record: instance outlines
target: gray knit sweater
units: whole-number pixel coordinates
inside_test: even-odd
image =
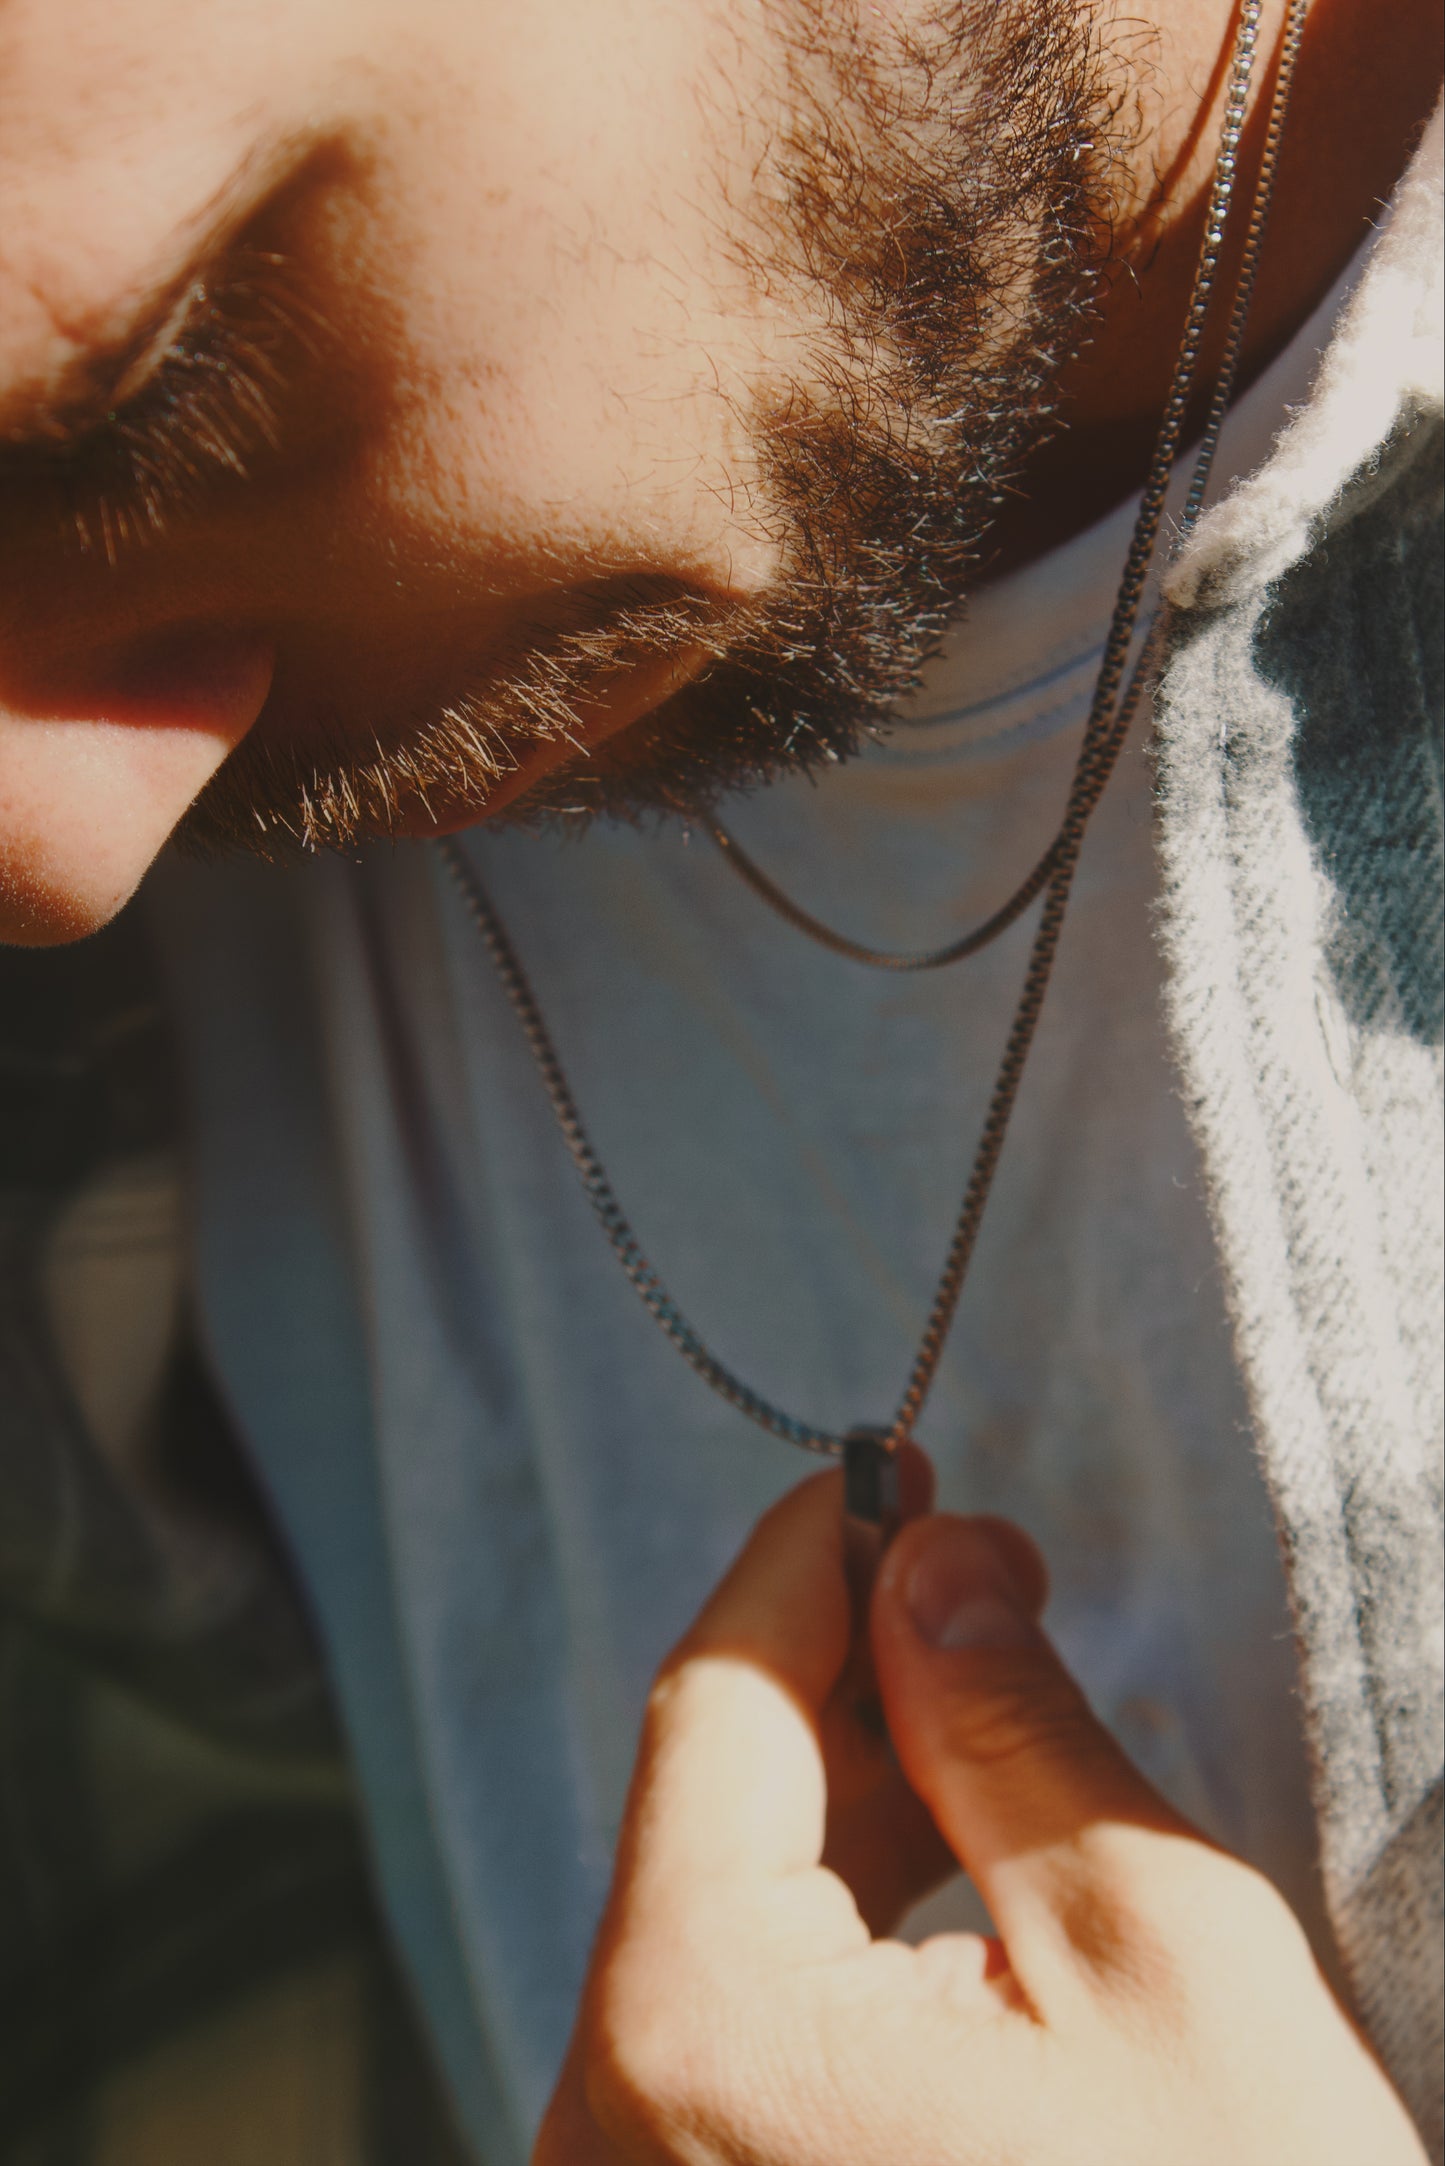
[[[1297,1622],[1328,1899],[1361,2014],[1436,2158],[1442,2156],[1441,1073],[1442,1010],[1441,117],[1437,110],[1306,407],[1262,470],[1204,523],[1167,582],[1170,644],[1155,708],[1172,1018],[1183,1080],[1203,1150],[1260,1455],[1278,1515]]]

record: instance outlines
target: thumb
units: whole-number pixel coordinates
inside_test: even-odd
[[[618,1881],[684,1887],[732,1873],[739,1880],[780,1878],[816,1865],[824,1843],[829,1784],[822,1729],[853,1645],[854,1615],[845,1566],[842,1477],[832,1471],[804,1481],[768,1511],[678,1647],[666,1661],[650,1694],[619,1850]],[[909,1446],[899,1467],[904,1514],[925,1510],[932,1494],[932,1471],[922,1453]]]
[[[891,1736],[904,1771],[987,1903],[1014,1969],[1027,1986],[1062,1955],[1074,1966],[1101,1934],[1107,1943],[1110,1912],[1123,1919],[1137,1885],[1138,1832],[1192,1833],[1133,1766],[1091,1710],[1037,1622],[1048,1585],[1042,1559],[1026,1535],[1004,1521],[941,1516],[904,1527],[880,1572],[871,1618],[875,1666]],[[1091,1921],[1081,1945],[1079,1921]]]

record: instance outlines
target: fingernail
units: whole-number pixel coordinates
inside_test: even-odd
[[[962,1520],[940,1519],[932,1523],[929,1541],[912,1560],[904,1592],[906,1606],[916,1630],[925,1642],[942,1650],[1019,1647],[1035,1643],[1038,1635],[1024,1596],[995,1544],[980,1529]]]

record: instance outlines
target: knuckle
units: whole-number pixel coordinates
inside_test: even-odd
[[[602,2131],[624,2147],[642,2146],[646,2155],[664,2155],[667,2131],[685,2124],[695,2110],[697,2080],[694,2042],[684,2004],[663,1991],[649,1996],[618,1989],[615,1982],[590,1994],[584,2007],[580,2029],[582,2083],[589,2110]]]
[[[1245,2000],[1268,2008],[1292,1997],[1301,1961],[1314,1968],[1306,1936],[1283,1897],[1263,1874],[1196,1838],[1171,1836],[1152,1841],[1146,1856],[1075,1890],[1075,1900],[1060,1905],[1070,1938],[1108,2002],[1133,2032],[1177,2044],[1211,2034],[1222,2016],[1235,2028]]]
[[[685,1947],[670,1948],[655,1937],[642,1946],[615,1948],[596,1968],[583,2002],[578,2037],[582,2085],[589,2109],[600,2129],[628,2155],[664,2162],[682,2154],[679,2146],[685,2132],[707,2128],[717,2117],[718,2103],[746,2053],[747,2042],[733,1997],[717,1982],[699,1975],[696,1960]]]
[[[1019,1761],[1078,1764],[1113,1752],[1078,1685],[1052,1663],[1029,1656],[988,1656],[988,1672],[975,1687],[958,1695],[948,1710],[946,1744],[952,1754],[982,1769],[1004,1769]]]
[[[1147,1896],[1149,1913],[1157,1922],[1157,1930],[1190,1953],[1193,1966],[1204,1973],[1236,1968],[1242,1958],[1276,1978],[1279,1969],[1307,1947],[1303,1932],[1285,1900],[1266,1876],[1236,1857],[1196,1839],[1170,1843]]]
[[[1211,1950],[1216,1959],[1216,1970],[1227,1975],[1236,1986],[1242,1976],[1270,1994],[1286,1975],[1303,1965],[1314,1971],[1314,1959],[1305,1931],[1282,1893],[1261,1871],[1225,1853],[1211,1856],[1207,1905],[1204,1909]]]
[[[1071,1946],[1084,1963],[1093,1988],[1114,2017],[1132,2031],[1143,2031],[1156,2041],[1190,2033],[1199,1980],[1196,1953],[1147,1902],[1128,1891],[1113,1890],[1103,1902],[1093,1892],[1065,1909],[1062,1920]]]

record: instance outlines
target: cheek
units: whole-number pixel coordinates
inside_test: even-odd
[[[23,702],[0,695],[0,941],[42,946],[79,937],[104,924],[129,898],[189,804],[258,716],[270,685],[270,651],[247,637],[193,639],[110,683],[68,688],[48,701],[29,691]]]
[[[778,574],[777,533],[761,514],[765,502],[748,422],[757,370],[749,331],[712,302],[705,283],[662,261],[660,245],[601,278],[589,259],[557,284],[544,311],[515,285],[533,259],[518,248],[505,263],[457,282],[463,297],[446,313],[414,312],[412,348],[400,377],[415,390],[395,406],[359,477],[363,513],[354,530],[383,531],[406,558],[465,565],[491,600],[635,572],[661,573],[721,598],[750,599]],[[468,313],[465,296],[490,296],[493,311],[485,320]]]
[[[701,141],[696,87],[711,59],[690,11],[664,10],[673,43],[656,34],[641,55],[606,30],[610,9],[600,3],[554,45],[546,81],[527,77],[540,27],[471,72],[486,89],[458,111],[444,103],[431,112],[424,140],[397,118],[379,136],[357,227],[330,233],[327,248],[386,302],[358,325],[358,343],[374,355],[385,431],[374,439],[364,483],[382,525],[451,543],[506,586],[570,581],[637,566],[662,569],[712,590],[755,591],[772,573],[775,555],[749,510],[757,479],[746,421],[759,368],[759,325],[726,271],[728,205],[712,152]],[[543,0],[539,22],[560,10]]]

